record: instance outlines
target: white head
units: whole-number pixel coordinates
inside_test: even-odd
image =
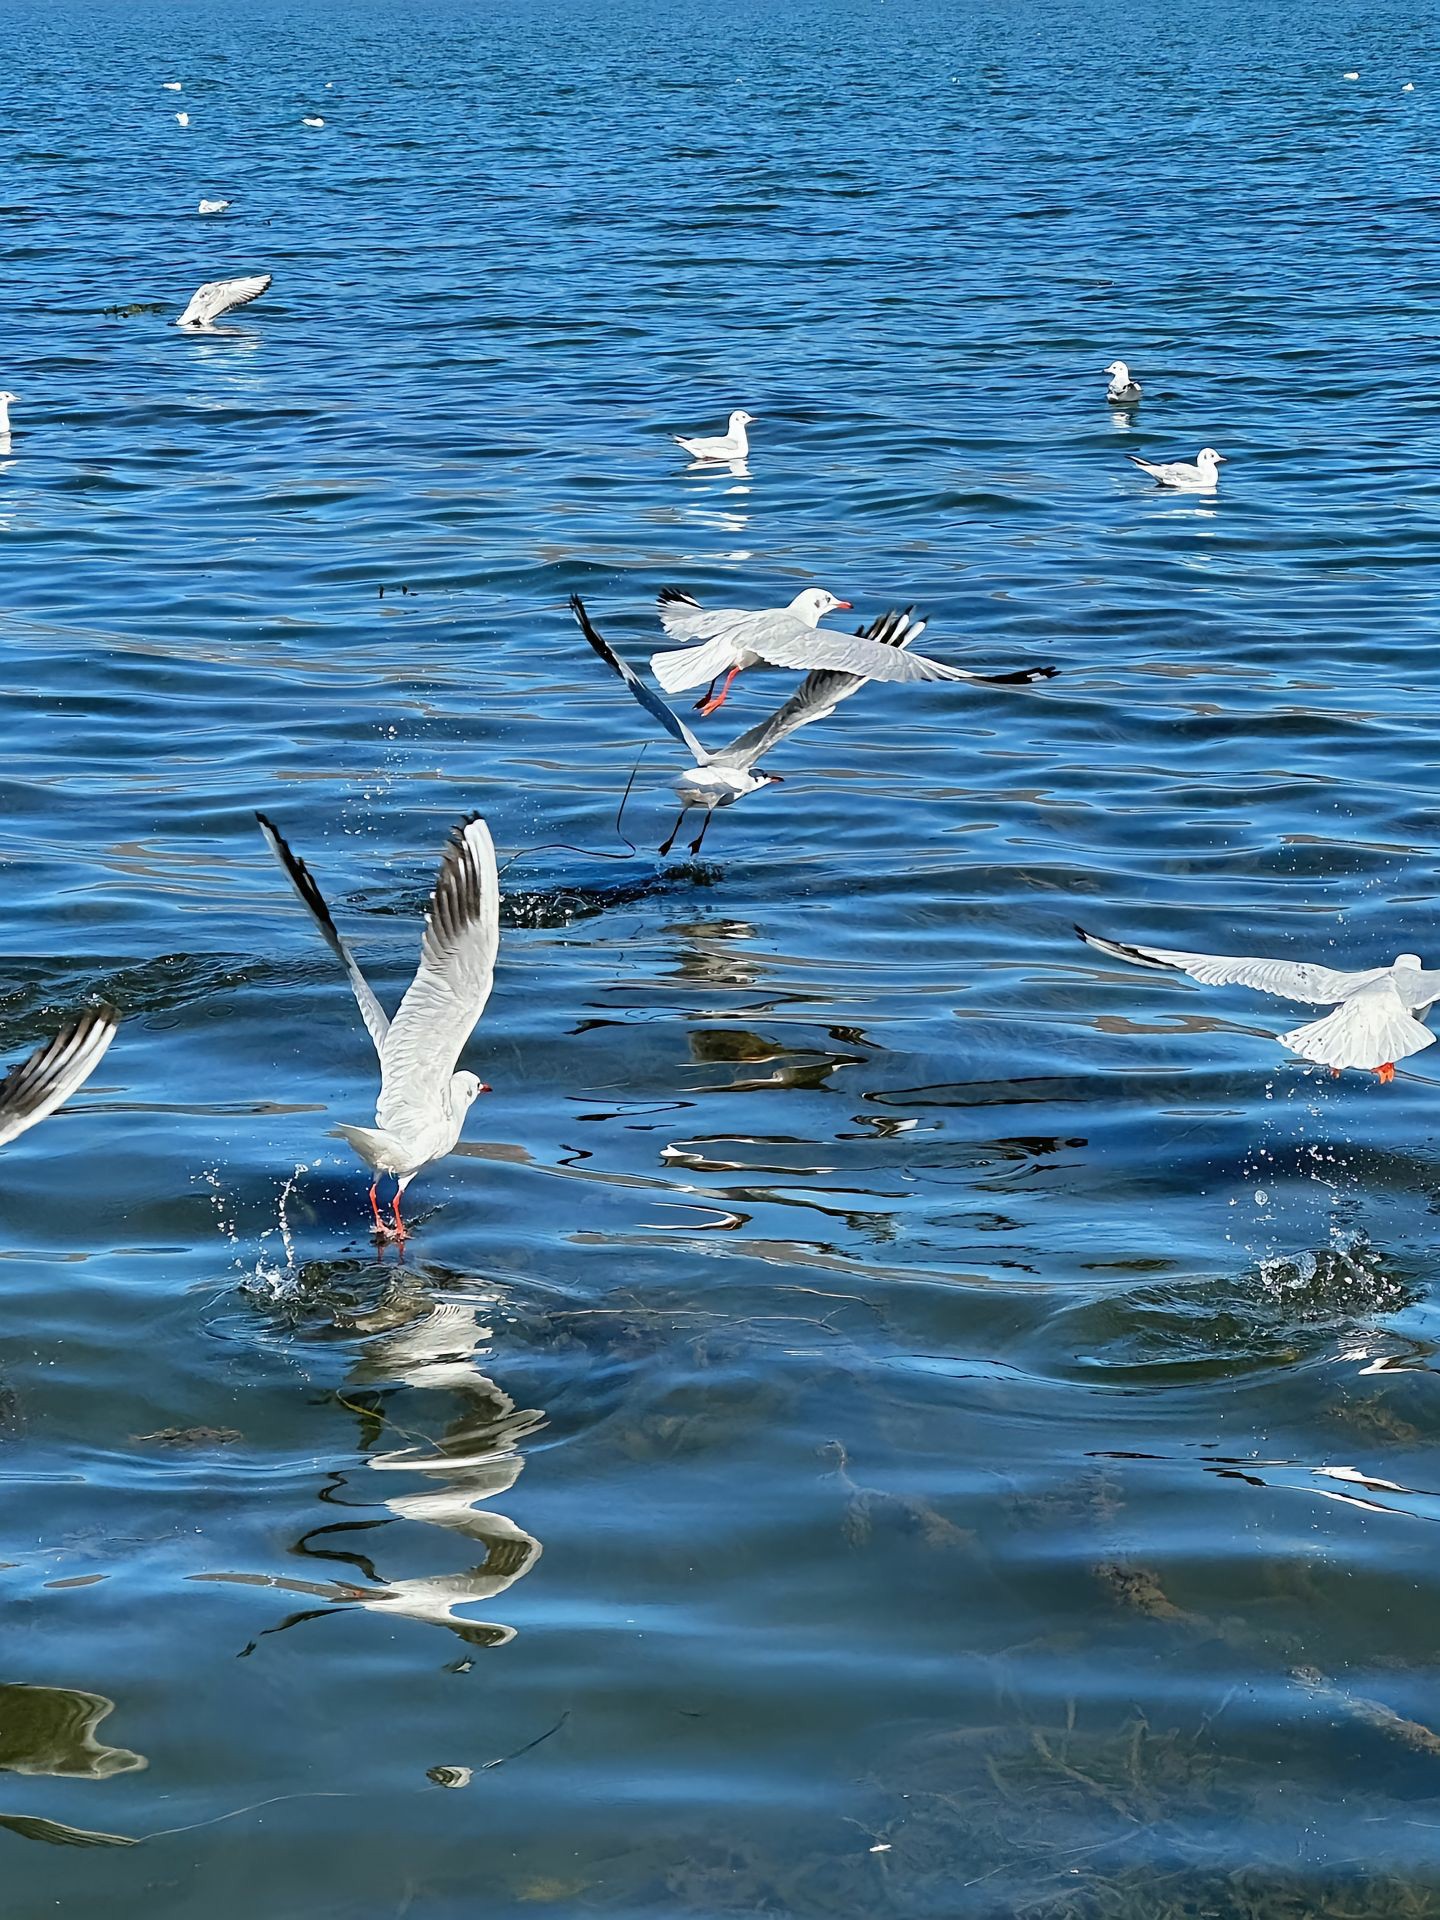
[[[838,598],[825,590],[816,588],[806,590],[795,597],[786,610],[811,627],[818,626],[820,620],[834,610],[850,610],[852,603]]]
[[[1124,361],[1117,360],[1104,369],[1105,373],[1112,377],[1113,384],[1124,385],[1129,384],[1131,376],[1128,366]]]
[[[8,411],[11,404],[17,402],[19,396],[9,391],[0,391],[0,432],[9,432],[9,422]]]
[[[729,415],[729,430],[732,435],[741,432],[753,422],[754,417],[742,410],[735,410]]]
[[[491,1088],[470,1071],[459,1071],[452,1075],[450,1083],[450,1102],[452,1115],[458,1119],[462,1118],[479,1094],[489,1092]]]
[[[1202,448],[1197,456],[1196,465],[1204,472],[1208,472],[1215,478],[1215,468],[1227,458],[1212,448]]]
[[[1421,970],[1423,966],[1420,956],[1408,953],[1398,955],[1394,963],[1395,969],[1410,968]]]

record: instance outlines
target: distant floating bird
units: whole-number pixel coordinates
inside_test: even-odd
[[[174,91],[183,91],[183,84],[179,82],[167,82],[162,84],[163,90]]]
[[[690,809],[704,808],[706,820],[689,850],[698,854],[713,813],[784,777],[766,771],[756,763],[792,731],[830,714],[841,700],[858,690],[872,674],[833,671],[811,672],[777,713],[741,734],[726,747],[707,750],[682,718],[620,658],[593,626],[581,597],[573,595],[570,604],[585,637],[596,653],[625,683],[636,700],[685,748],[693,763],[672,782],[681,801],[681,812],[669,836],[657,851],[668,854]],[[924,630],[925,621],[912,621],[908,610],[881,615],[862,638],[866,657],[902,650]]]
[[[452,830],[426,917],[420,966],[391,1022],[338,930],[311,874],[266,816],[256,813],[262,833],[346,974],[381,1063],[381,1084],[374,1129],[341,1123],[331,1133],[345,1140],[376,1175],[369,1193],[377,1235],[405,1237],[399,1201],[416,1173],[457,1146],[469,1106],[488,1087],[470,1072],[455,1072],[456,1063],[490,995],[498,943],[499,893],[495,854],[488,827],[478,815],[470,815]],[[383,1222],[376,1197],[380,1174],[396,1178],[392,1226]]]
[[[0,392],[0,436],[8,438],[11,432],[11,425],[9,415],[9,405],[18,403],[18,396],[9,390]]]
[[[0,1145],[6,1144],[53,1112],[87,1080],[114,1038],[120,1015],[109,1006],[90,1008],[29,1057],[15,1066],[0,1086]]]
[[[188,127],[190,120],[187,112],[182,111],[176,113],[175,118],[178,124],[182,127]]]
[[[176,322],[177,326],[199,329],[208,328],[223,315],[260,297],[271,286],[273,276],[265,274],[239,277],[206,283],[198,289]]]
[[[201,199],[198,205],[198,212],[203,215],[220,213],[229,209],[232,204],[229,200],[221,199]]]
[[[1083,942],[1113,957],[1150,968],[1180,971],[1207,985],[1237,984],[1287,999],[1336,1008],[1330,1015],[1279,1036],[1279,1043],[1297,1055],[1339,1071],[1350,1067],[1374,1071],[1384,1084],[1394,1079],[1396,1062],[1432,1045],[1437,1037],[1414,1015],[1440,999],[1440,971],[1424,972],[1419,956],[1403,953],[1389,966],[1349,973],[1318,965],[1248,957],[1227,957],[1139,946],[1107,940],[1075,927]]]
[[[997,678],[1002,684],[1050,676],[1053,667],[997,677],[968,672],[887,643],[879,644],[863,632],[851,635],[818,630],[818,622],[833,610],[849,609],[851,604],[818,587],[802,591],[786,608],[751,611],[738,609],[704,610],[693,597],[676,588],[664,588],[658,596],[662,626],[671,638],[703,643],[650,656],[650,669],[668,693],[710,683],[711,691],[695,704],[706,715],[723,705],[736,675],[749,667],[762,665],[806,671],[821,668],[887,681],[980,681]],[[713,695],[714,682],[723,674],[727,677],[718,698]]]
[[[302,123],[307,126],[316,128],[325,126],[325,122],[323,118],[319,116],[305,116]]]
[[[671,436],[696,460],[721,462],[744,459],[748,454],[748,438],[746,429],[755,418],[741,409],[730,413],[727,432],[722,436],[690,438]]]
[[[1403,84],[1401,91],[1406,92],[1414,91],[1414,84],[1408,82]]]
[[[1110,382],[1106,395],[1107,401],[1112,404],[1123,405],[1137,403],[1142,396],[1142,387],[1131,376],[1127,364],[1118,359],[1104,370],[1110,377]]]
[[[1203,448],[1193,464],[1181,462],[1153,463],[1133,454],[1126,456],[1154,479],[1158,485],[1183,490],[1213,490],[1218,484],[1217,466],[1227,458],[1211,448]]]
[[[1358,71],[1349,71],[1343,74],[1343,78],[1348,81],[1353,81],[1358,80],[1360,76]]]

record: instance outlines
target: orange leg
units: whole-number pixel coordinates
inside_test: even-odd
[[[369,1196],[376,1232],[382,1236],[386,1235],[389,1231],[385,1225],[379,1210],[377,1197],[378,1177],[369,1190]]]
[[[400,1201],[403,1187],[398,1187],[392,1204],[393,1218],[393,1231],[396,1238],[402,1242],[406,1237],[406,1229],[401,1213]]]
[[[719,709],[724,703],[734,679],[741,670],[738,666],[731,669],[718,697],[709,697],[699,706],[698,711],[705,715],[711,714]]]
[[[1396,1070],[1394,1063],[1384,1063],[1373,1070],[1382,1084],[1388,1084],[1394,1081]]]

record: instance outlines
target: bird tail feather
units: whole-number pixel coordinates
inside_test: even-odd
[[[343,1139],[361,1159],[374,1169],[379,1169],[382,1161],[390,1157],[392,1145],[389,1135],[377,1130],[347,1123],[337,1123],[330,1131],[331,1136]]]
[[[1359,994],[1323,1018],[1282,1034],[1279,1042],[1300,1057],[1331,1067],[1373,1069],[1383,1064],[1397,1062],[1434,1044],[1437,1036],[1409,1013],[1394,993]]]
[[[735,651],[729,640],[717,639],[699,646],[657,652],[651,656],[649,664],[652,672],[663,689],[671,693],[706,684],[735,663]]]

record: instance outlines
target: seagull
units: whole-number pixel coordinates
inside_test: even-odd
[[[183,84],[179,82],[167,82],[162,84],[163,90],[172,91],[183,91]]]
[[[120,1015],[110,1006],[91,1007],[30,1056],[15,1066],[0,1085],[0,1145],[6,1144],[52,1113],[88,1079],[114,1038]]]
[[[324,119],[319,116],[305,116],[303,119],[303,124],[309,127],[323,127],[325,123]]]
[[[1401,91],[1409,92],[1414,90],[1414,84],[1409,82],[1402,84]]]
[[[721,462],[745,459],[748,453],[747,426],[753,423],[753,416],[742,410],[735,410],[730,415],[726,434],[719,436],[690,438],[672,436],[695,460]]]
[[[189,116],[187,112],[182,111],[176,113],[175,118],[178,124],[182,127],[188,127],[189,123]]]
[[[178,326],[206,330],[218,319],[233,310],[255,300],[265,293],[271,285],[273,276],[263,275],[243,276],[206,283],[199,288],[175,323]]]
[[[1426,972],[1418,955],[1401,953],[1391,965],[1360,972],[1346,972],[1319,965],[1252,957],[1228,957],[1139,946],[1107,940],[1076,927],[1075,932],[1089,945],[1118,959],[1160,970],[1176,970],[1208,985],[1239,984],[1283,998],[1335,1008],[1329,1015],[1279,1036],[1280,1044],[1301,1057],[1329,1067],[1337,1075],[1344,1067],[1372,1070],[1386,1085],[1394,1079],[1395,1063],[1434,1044],[1436,1037],[1415,1015],[1440,999],[1440,971]]]
[[[214,214],[228,210],[232,203],[228,200],[220,199],[202,199],[198,205],[198,213],[203,214]]]
[[[14,393],[6,390],[0,392],[0,437],[8,438],[11,431],[11,425],[9,417],[9,405],[18,403],[18,396]]]
[[[498,942],[499,889],[495,855],[489,830],[480,815],[470,815],[452,830],[426,917],[420,965],[392,1023],[342,937],[308,868],[291,850],[272,821],[257,812],[261,832],[346,973],[380,1060],[381,1084],[374,1129],[341,1123],[333,1129],[376,1174],[369,1193],[377,1237],[405,1239],[400,1199],[417,1172],[456,1147],[470,1104],[490,1088],[472,1073],[454,1068],[490,994]],[[381,1173],[396,1177],[392,1227],[382,1220],[376,1195]]]
[[[1202,448],[1193,464],[1181,462],[1153,463],[1133,454],[1127,456],[1139,467],[1154,478],[1158,485],[1183,490],[1214,490],[1218,484],[1217,466],[1227,458],[1211,448]]]
[[[1125,405],[1137,403],[1142,396],[1142,387],[1131,376],[1127,363],[1118,359],[1103,371],[1111,377],[1105,398],[1110,404]]]
[[[830,669],[887,681],[982,680],[992,679],[875,642],[862,631],[852,635],[818,631],[818,622],[832,611],[849,609],[851,604],[818,587],[803,591],[786,608],[749,611],[740,609],[704,610],[692,596],[676,588],[663,588],[658,597],[661,622],[669,637],[703,644],[652,654],[649,665],[662,686],[671,693],[710,682],[710,691],[695,704],[698,711],[708,715],[723,705],[736,675],[751,666],[764,665],[795,669]],[[714,698],[714,683],[723,674],[727,677],[719,696]],[[1036,670],[1034,677],[1052,677],[1054,669]],[[1028,680],[1029,672],[1000,679]]]
[[[837,704],[864,684],[867,675],[839,672],[812,672],[780,710],[717,751],[706,749],[683,719],[619,657],[592,624],[580,595],[572,595],[570,606],[590,646],[625,683],[634,697],[690,754],[693,764],[672,781],[682,804],[674,829],[658,851],[667,855],[689,810],[703,807],[707,817],[689,851],[698,855],[713,812],[783,779],[757,765],[762,755],[799,727],[829,715]],[[905,647],[924,630],[925,621],[911,621],[909,611],[884,615],[874,623],[867,638],[871,652]]]

